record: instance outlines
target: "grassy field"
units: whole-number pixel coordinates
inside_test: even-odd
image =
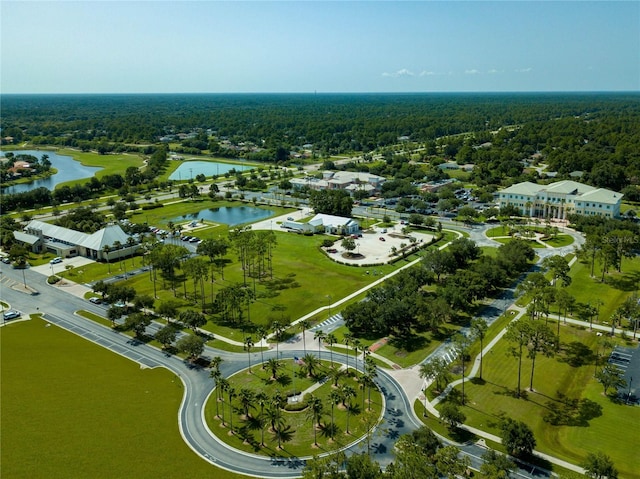
[[[323,416],[321,420],[322,427],[317,432],[318,446],[314,446],[314,431],[306,410],[296,412],[282,411],[288,425],[288,440],[282,443],[282,449],[278,449],[278,442],[268,424],[264,431],[265,446],[260,448],[261,429],[254,418],[260,414],[260,408],[254,400],[249,412],[249,418],[245,418],[240,402],[237,397],[233,399],[233,423],[236,434],[230,434],[230,417],[227,396],[224,402],[218,401],[218,410],[220,417],[224,408],[226,426],[223,426],[221,418],[216,418],[216,406],[215,395],[211,396],[207,404],[205,415],[210,428],[221,439],[237,449],[270,456],[309,456],[329,452],[345,445],[364,435],[367,429],[368,420],[377,420],[381,413],[382,401],[380,393],[372,391],[371,411],[359,383],[353,376],[339,380],[340,385],[349,384],[357,394],[351,400],[352,408],[349,420],[349,434],[346,433],[347,410],[341,404],[334,406],[334,419],[338,429],[332,440],[324,426],[331,424],[331,408],[329,396],[334,387],[331,379],[313,392],[314,396],[320,398],[324,405]],[[282,361],[283,367],[279,373],[278,380],[271,380],[271,372],[254,365],[252,375],[247,371],[240,372],[229,379],[237,393],[244,387],[253,391],[264,391],[270,398],[278,389],[285,396],[293,394],[294,388],[298,393],[315,384],[315,380],[300,376],[300,366],[291,361]],[[329,363],[323,360],[322,371],[328,372]],[[365,401],[363,410],[363,393]]]
[[[585,305],[589,304],[599,309],[598,315],[599,321],[594,317],[594,322],[599,322],[603,324],[610,324],[610,319],[615,309],[623,303],[626,298],[636,293],[640,279],[640,258],[636,257],[632,260],[624,259],[621,273],[610,270],[609,274],[605,275],[605,283],[600,282],[601,276],[599,266],[596,261],[595,278],[590,278],[591,267],[589,263],[579,261],[575,262],[571,269],[572,283],[566,288],[569,293],[574,296],[577,302]],[[621,326],[629,326],[626,320]]]
[[[615,403],[602,394],[602,387],[593,379],[594,367],[591,351],[597,346],[597,336],[581,327],[561,326],[563,350],[558,356],[550,358],[537,356],[534,383],[535,392],[526,391],[523,398],[517,399],[514,394],[517,384],[517,360],[507,354],[509,344],[505,341],[500,341],[484,359],[484,382],[474,380],[466,382],[465,388],[468,404],[461,409],[467,417],[466,424],[499,435],[497,424],[501,414],[526,422],[534,431],[538,450],[575,463],[583,461],[588,452],[603,451],[611,457],[620,472],[620,477],[631,478],[640,478],[640,471],[633,465],[637,463],[637,452],[634,447],[619,447],[632,444],[637,438],[637,429],[631,425],[640,423],[640,409]],[[592,401],[593,416],[574,426],[553,426],[544,421],[544,417],[550,410],[561,407],[558,391],[570,398],[586,398]],[[522,390],[529,386],[531,361],[525,358],[522,367]]]
[[[2,368],[2,447],[0,453],[3,478],[47,479],[77,477],[105,478],[122,477],[149,478],[182,476],[188,471],[188,477],[226,479],[244,477],[214,467],[195,455],[184,442],[179,433],[177,415],[184,388],[180,380],[164,369],[141,369],[139,365],[54,326],[47,327],[45,321],[37,319],[11,324],[0,329]]]
[[[82,152],[78,150],[66,148],[56,150],[56,154],[70,156],[82,164],[87,166],[102,167],[103,169],[97,172],[95,176],[100,178],[106,175],[117,174],[123,174],[128,167],[139,167],[143,165],[143,155],[126,153],[116,154],[100,155],[94,152]],[[85,183],[88,179],[83,179],[66,182],[57,187],[70,186],[81,183]]]

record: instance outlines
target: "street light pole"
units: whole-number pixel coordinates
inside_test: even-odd
[[[332,299],[331,295],[330,295],[325,296],[329,299],[329,307],[328,305],[329,318],[331,318],[331,309]]]

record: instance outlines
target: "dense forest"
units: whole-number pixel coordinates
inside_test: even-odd
[[[637,94],[505,94],[253,94],[134,95],[2,95],[2,137],[10,136],[19,141],[28,139],[35,143],[58,144],[77,146],[83,142],[130,145],[156,143],[161,136],[180,132],[211,131],[218,138],[227,138],[271,148],[311,144],[319,151],[342,153],[353,151],[371,151],[378,147],[395,144],[401,136],[420,142],[465,132],[494,131],[506,125],[517,125],[587,115],[598,117],[601,113],[625,117],[628,125],[639,124],[640,98]]]
[[[442,179],[448,175],[435,166],[444,161],[475,165],[470,180],[489,193],[518,181],[540,181],[569,178],[622,192],[632,201],[640,199],[640,95],[636,93],[542,93],[462,94],[235,94],[129,95],[2,95],[1,139],[2,143],[67,146],[106,154],[131,150],[151,156],[169,142],[172,153],[235,157],[281,164],[292,164],[298,151],[326,159],[324,168],[332,170],[331,154],[359,154],[370,160],[373,154],[380,154],[383,161],[352,163],[338,168],[365,171],[386,177],[390,181],[384,196],[415,194],[414,182]],[[77,191],[61,193],[57,201],[88,197],[89,193]],[[140,181],[146,184],[152,182],[159,169],[151,168]],[[102,187],[96,183],[89,188],[98,191]]]

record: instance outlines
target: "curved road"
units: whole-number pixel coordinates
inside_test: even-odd
[[[48,321],[112,351],[139,363],[144,367],[165,367],[181,379],[184,385],[184,394],[178,415],[180,431],[184,440],[194,452],[212,464],[231,471],[251,476],[269,478],[291,478],[300,476],[307,458],[270,458],[238,451],[219,441],[209,430],[204,419],[204,407],[213,387],[208,371],[116,332],[111,329],[74,315],[75,311],[82,309],[105,313],[100,307],[69,294],[60,288],[52,287],[46,284],[46,276],[28,270],[24,271],[27,284],[42,293],[35,298],[25,293],[21,287],[23,281],[22,272],[0,264],[0,285],[3,301],[10,303],[12,308],[20,310],[27,314],[42,312]],[[396,380],[383,370],[378,369],[377,383],[384,396],[385,406],[382,420],[373,430],[370,442],[372,457],[384,468],[394,459],[393,448],[397,439],[402,435],[418,428],[423,424],[415,415],[412,405],[412,398],[408,398]],[[233,353],[207,348],[203,356],[220,356],[225,360],[220,367],[225,378],[248,367],[248,356],[243,353]],[[473,467],[478,468],[482,462],[480,457],[486,450],[480,446],[467,444],[461,447],[461,451],[470,458]],[[363,438],[345,447],[347,454],[367,450],[366,440]],[[290,358],[303,355],[303,351],[280,351],[280,358]],[[341,362],[346,362],[346,356],[333,352],[333,359]],[[277,356],[275,350],[264,353],[265,359]],[[519,477],[533,477],[520,469],[515,475]],[[321,357],[329,360],[329,353],[323,350]],[[543,471],[536,470],[536,477],[546,476]],[[256,364],[259,353],[253,353],[256,360],[251,362]],[[362,361],[357,363],[362,369]]]

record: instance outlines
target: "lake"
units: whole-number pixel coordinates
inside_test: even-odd
[[[25,183],[2,188],[2,194],[11,194],[29,191],[40,187],[44,187],[50,190],[54,189],[56,185],[69,181],[80,179],[87,179],[92,177],[103,168],[97,167],[84,166],[78,161],[69,156],[61,155],[51,151],[41,150],[15,150],[13,154],[26,154],[34,156],[39,159],[46,154],[51,162],[53,168],[57,168],[58,172],[46,179],[39,179],[29,183]],[[6,152],[0,152],[0,156],[4,156]]]
[[[169,220],[175,223],[183,221],[193,220],[197,219],[204,220],[216,223],[222,223],[231,226],[247,223],[252,223],[273,216],[273,211],[253,207],[243,206],[237,207],[230,207],[212,208],[201,210],[195,213],[173,218]]]
[[[193,179],[199,174],[203,174],[208,178],[216,175],[220,176],[234,169],[237,171],[246,171],[254,168],[250,166],[226,163],[202,161],[186,161],[181,164],[169,177],[170,180],[179,180],[177,181]]]

